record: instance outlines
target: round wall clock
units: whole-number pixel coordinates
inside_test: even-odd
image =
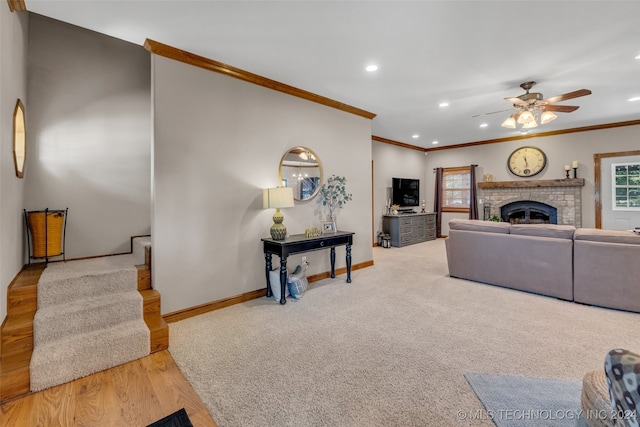
[[[528,177],[533,176],[541,172],[546,165],[546,156],[542,150],[536,147],[530,146],[524,146],[517,149],[510,154],[507,165],[510,172],[519,177]]]

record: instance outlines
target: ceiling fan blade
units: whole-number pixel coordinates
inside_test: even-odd
[[[472,116],[472,118],[474,118],[488,115],[505,112],[510,111],[512,111],[512,109],[504,109],[506,110],[502,110],[485,113]]]
[[[581,89],[576,91],[560,95],[545,99],[542,101],[549,103],[549,104],[558,102],[584,96],[589,95],[593,92],[587,89]]]
[[[515,105],[521,105],[525,106],[529,104],[527,101],[523,101],[523,100],[517,97],[511,97],[509,98],[503,98],[507,101]]]
[[[551,111],[568,113],[576,110],[580,107],[578,106],[574,106],[554,105],[546,105],[545,108],[546,111]]]

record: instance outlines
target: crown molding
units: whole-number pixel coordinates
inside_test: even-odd
[[[474,146],[523,140],[540,137],[545,137],[564,134],[599,130],[636,125],[640,125],[640,120],[633,120],[629,121],[619,122],[612,123],[560,130],[538,133],[534,134],[509,137],[478,141],[431,148],[426,148],[405,143],[377,136],[372,135],[372,140],[388,144],[402,147],[428,153],[427,152],[470,147]]]
[[[560,130],[544,132],[529,135],[525,135],[488,140],[472,142],[432,148],[428,148],[424,149],[425,152],[436,151],[451,149],[463,148],[481,145],[515,141],[543,137],[553,136],[557,135],[590,131],[601,130],[613,128],[637,125],[640,125],[640,120],[630,120],[632,121],[617,122],[613,123],[589,126]]]
[[[393,145],[405,148],[416,150],[421,152],[425,152],[426,150],[425,148],[405,143],[373,135],[372,135],[371,139],[375,141],[381,142],[386,144]]]
[[[221,74],[291,95],[369,119],[373,119],[376,114],[294,87],[249,72],[235,67],[200,56],[150,39],[145,39],[144,47],[151,53]]]

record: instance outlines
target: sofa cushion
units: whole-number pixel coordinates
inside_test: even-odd
[[[544,237],[552,238],[571,239],[573,238],[576,228],[574,226],[566,225],[544,224],[517,224],[511,226],[511,230],[510,233],[516,235],[522,235]]]
[[[608,230],[585,228],[579,228],[574,234],[574,240],[580,240],[602,242],[632,244],[640,245],[640,236],[631,231],[615,230]]]
[[[614,349],[609,352],[605,359],[605,371],[609,388],[611,407],[614,417],[617,417],[619,422],[617,425],[632,426],[638,426],[640,419],[638,412],[640,408],[640,355],[624,349]]]
[[[456,230],[475,231],[498,233],[505,234],[509,234],[511,225],[510,223],[478,220],[462,219],[455,218],[450,220],[448,224],[450,229]]]

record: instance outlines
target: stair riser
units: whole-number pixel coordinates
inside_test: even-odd
[[[46,309],[46,315],[40,316],[42,312],[38,312],[34,320],[34,340],[44,344],[73,335],[95,331],[104,328],[108,328],[121,323],[141,319],[142,300],[136,291],[134,300],[129,297],[124,299],[114,296],[113,301],[105,305],[81,307],[79,311],[72,311],[56,313],[50,309]]]
[[[7,295],[7,316],[13,316],[22,314],[35,312],[37,307],[37,286],[31,286],[27,287],[24,287],[14,290]]]
[[[3,370],[0,376],[0,402],[28,393],[30,390],[30,373],[29,364],[28,361],[12,369],[5,370],[3,365]]]
[[[150,330],[150,353],[154,353],[163,350],[167,349],[169,345],[169,330],[167,325],[165,323],[165,327],[161,329]]]
[[[146,290],[151,288],[151,277],[149,268],[145,265],[140,265],[142,266],[137,266],[138,272],[138,285],[137,290]]]
[[[145,318],[149,315],[160,315],[160,311],[161,303],[159,294],[149,297],[145,297],[143,310]]]
[[[33,325],[29,324],[10,331],[3,331],[1,344],[2,358],[33,350]]]
[[[64,348],[59,348],[57,352],[48,351],[49,346],[45,345],[42,352],[34,352],[30,363],[31,377],[31,391],[37,391],[60,384],[143,357],[149,354],[150,336],[148,329],[132,322],[115,327],[95,332],[87,336],[72,338],[66,341]],[[47,378],[41,382],[37,382],[36,378]]]

